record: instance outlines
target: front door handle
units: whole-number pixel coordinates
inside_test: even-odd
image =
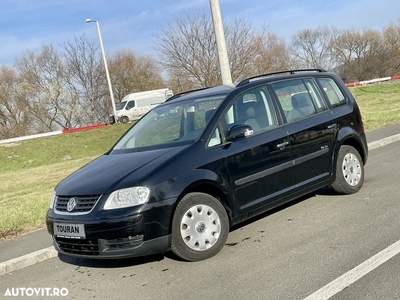
[[[287,141],[284,142],[279,144],[277,144],[277,147],[281,150],[285,149],[285,147],[290,143]]]

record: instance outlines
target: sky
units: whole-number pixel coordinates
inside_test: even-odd
[[[92,41],[99,42],[96,23],[85,23],[86,18],[99,21],[104,46],[107,56],[121,50],[131,50],[138,55],[149,55],[157,59],[155,47],[156,38],[168,24],[173,24],[176,19],[187,14],[196,16],[204,12],[211,15],[209,0],[44,0],[0,0],[0,65],[12,66],[14,62],[30,51],[40,52],[45,45],[52,45],[58,50],[62,44],[83,36]],[[236,17],[249,21],[254,29],[260,29],[264,26],[289,42],[292,36],[302,29],[315,29],[319,26],[333,26],[339,29],[360,29],[367,28],[381,30],[393,22],[400,23],[400,1],[395,0],[250,0],[219,0],[223,20],[228,23]]]

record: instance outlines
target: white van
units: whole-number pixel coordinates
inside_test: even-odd
[[[139,119],[154,107],[164,102],[173,95],[172,89],[164,88],[160,89],[142,92],[132,93],[125,96],[120,103],[117,108],[117,114],[119,122],[125,123]]]

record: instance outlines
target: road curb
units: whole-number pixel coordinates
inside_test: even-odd
[[[57,252],[53,246],[36,251],[26,255],[0,263],[0,275],[4,275],[11,272],[27,267],[46,260],[58,256]]]
[[[396,134],[389,137],[385,138],[369,143],[368,144],[368,149],[370,150],[381,147],[386,145],[400,140],[400,134]]]

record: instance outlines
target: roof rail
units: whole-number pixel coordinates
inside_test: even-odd
[[[271,76],[288,73],[290,74],[294,74],[302,72],[312,72],[310,71],[319,72],[327,72],[326,70],[322,69],[299,69],[295,70],[289,70],[276,72],[264,74],[259,75],[247,78],[243,80],[236,85],[236,87],[238,87],[247,83],[254,79],[266,77]]]
[[[190,93],[199,91],[204,90],[209,88],[211,87],[206,87],[204,88],[203,88],[192,90],[187,91],[179,93],[175,95],[174,95],[166,100],[165,102],[167,102],[178,98],[182,96]]]

